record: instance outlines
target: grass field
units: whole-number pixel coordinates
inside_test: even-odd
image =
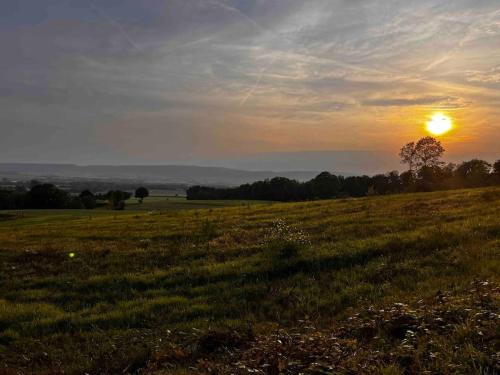
[[[128,216],[142,212],[160,214],[164,212],[183,210],[215,209],[227,207],[244,206],[260,204],[270,204],[270,202],[250,201],[236,200],[232,201],[224,200],[225,201],[215,200],[210,201],[202,200],[188,200],[184,197],[153,196],[144,199],[143,203],[139,203],[137,199],[133,198],[129,199],[126,203],[125,210],[112,210],[107,207],[99,207],[93,210],[75,209],[52,210],[48,209],[37,210],[33,209],[27,210],[12,210],[0,211],[0,221],[5,226],[9,226],[30,225],[39,223],[58,222],[64,222],[76,220],[90,220],[94,218]]]
[[[156,196],[145,198],[143,203],[139,203],[135,198],[128,199],[126,209],[129,210],[138,210],[142,211],[147,210],[175,210],[217,208],[235,206],[242,206],[258,204],[270,204],[267,202],[236,200],[188,200],[184,197],[176,197]]]
[[[339,356],[337,373],[463,373],[492,374],[499,370],[499,325],[498,310],[500,255],[500,188],[491,188],[298,203],[249,204],[245,202],[204,202],[151,198],[143,204],[130,204],[126,211],[30,211],[21,216],[3,212],[0,218],[0,362],[5,372],[125,373],[141,371],[148,373],[219,373],[330,373],[312,369],[320,359],[334,362],[335,354],[298,355],[296,348],[312,340],[318,347],[333,348],[331,332],[338,332],[339,349],[352,354]],[[407,324],[401,317],[412,316],[411,322],[435,318],[437,323],[456,316],[445,325]],[[259,351],[258,346],[264,347],[273,341],[272,349]],[[250,361],[259,362],[261,367],[249,368]],[[387,331],[385,321],[397,326]],[[477,314],[490,313],[478,322]],[[410,341],[408,331],[417,336]],[[235,207],[218,208],[229,203]]]

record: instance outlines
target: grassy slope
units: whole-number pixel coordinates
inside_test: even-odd
[[[276,324],[291,326],[304,317],[324,326],[367,305],[398,301],[411,302],[434,294],[438,290],[461,290],[475,278],[499,280],[500,258],[500,192],[497,188],[301,203],[242,206],[212,210],[141,212],[87,216],[65,216],[61,219],[47,212],[37,216],[0,221],[0,361],[6,368],[51,369],[63,368],[70,372],[119,372],[134,363],[143,364],[170,330],[206,329],[211,327],[228,326],[242,329],[251,324],[258,333]],[[263,241],[267,229],[275,219],[281,219],[305,232],[312,243],[292,259],[282,260],[273,255]]]

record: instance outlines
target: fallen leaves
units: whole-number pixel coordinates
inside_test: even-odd
[[[434,298],[419,301],[412,305],[398,302],[382,308],[369,307],[351,316],[342,323],[328,329],[316,327],[313,322],[302,320],[293,328],[282,328],[269,333],[245,338],[234,332],[218,333],[210,332],[199,337],[197,349],[190,352],[191,359],[196,359],[196,372],[212,374],[358,374],[376,373],[385,368],[403,369],[407,373],[466,373],[474,366],[480,366],[487,374],[500,371],[500,346],[498,336],[498,329],[500,321],[500,288],[490,281],[475,281],[465,293],[438,292]],[[149,370],[154,373],[159,367],[150,365]],[[476,363],[478,357],[481,363]]]

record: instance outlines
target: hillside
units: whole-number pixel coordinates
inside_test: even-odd
[[[44,177],[48,178],[67,179],[71,178],[80,180],[85,179],[99,179],[107,181],[137,181],[149,183],[205,184],[218,185],[237,185],[280,176],[303,181],[314,177],[319,172],[309,171],[253,171],[216,167],[210,167],[183,165],[95,165],[82,166],[73,164],[46,164],[12,163],[0,163],[0,177],[23,179],[39,178]]]
[[[8,212],[0,215],[0,362],[7,374],[20,372],[111,373],[271,373],[375,373],[388,374],[421,373],[492,374],[500,370],[498,325],[500,269],[500,188],[490,188],[297,203],[257,205],[243,204],[233,207],[192,210],[125,211],[119,214],[109,211],[84,212],[55,215],[46,211],[18,216]]]

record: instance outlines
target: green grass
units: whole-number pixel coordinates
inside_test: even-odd
[[[215,208],[252,205],[257,204],[268,204],[268,202],[237,200],[188,200],[184,197],[151,196],[144,199],[143,203],[139,203],[137,199],[132,198],[127,201],[126,210],[138,210],[142,211],[153,210],[175,210]]]
[[[188,200],[184,197],[153,196],[144,199],[143,203],[139,203],[138,199],[130,198],[126,203],[125,210],[113,210],[106,207],[100,207],[91,210],[79,209],[63,209],[55,210],[45,209],[37,210],[33,209],[25,210],[8,210],[0,211],[0,224],[7,226],[31,225],[39,223],[44,224],[51,222],[64,222],[76,220],[90,220],[94,218],[126,216],[135,215],[138,213],[151,212],[159,213],[183,210],[216,209],[227,207],[244,206],[260,204],[270,204],[270,202],[249,201],[241,200],[230,201],[226,200],[216,200],[212,201],[198,200]]]
[[[259,333],[277,325],[291,327],[305,317],[324,327],[364,307],[401,301],[412,302],[434,295],[438,290],[462,290],[475,278],[499,281],[500,257],[500,189],[492,188],[298,203],[249,204],[245,202],[201,202],[151,197],[142,204],[130,204],[124,212],[104,210],[82,211],[29,211],[22,217],[10,217],[0,221],[0,363],[12,370],[35,371],[64,369],[68,373],[115,373],[144,366],[158,348],[171,344],[165,338],[172,332],[192,332],[193,328],[204,330],[221,327],[243,330],[250,326]],[[283,221],[288,227],[285,235],[271,232],[277,220]],[[280,242],[295,249],[288,257],[278,256]],[[211,209],[233,203],[234,207]]]

